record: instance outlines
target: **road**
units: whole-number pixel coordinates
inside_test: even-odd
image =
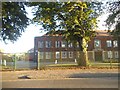
[[[24,79],[12,81],[3,81],[2,84],[2,88],[118,88],[118,78],[114,77],[110,78],[76,78],[60,79],[44,79],[38,80],[26,79],[22,80]]]

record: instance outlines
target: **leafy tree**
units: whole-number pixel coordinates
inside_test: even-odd
[[[33,12],[34,14],[34,16],[33,21],[39,25],[43,25],[41,26],[45,29],[43,30],[51,31],[49,32],[53,33],[59,30],[62,32],[63,37],[64,35],[65,40],[76,43],[80,44],[79,45],[79,50],[81,54],[80,55],[80,60],[78,62],[79,65],[82,66],[87,66],[88,64],[88,58],[86,56],[86,45],[88,41],[89,41],[91,37],[95,36],[95,32],[94,30],[97,24],[96,19],[98,15],[92,8],[94,5],[93,3],[83,2],[49,2],[32,2],[34,3],[29,3],[28,6],[33,6],[35,7]]]
[[[107,25],[109,29],[114,28],[112,29],[114,30],[110,31],[112,35],[116,36],[114,37],[118,39],[118,45],[119,57],[120,55],[120,1],[116,1],[118,2],[107,3],[108,5],[108,11],[110,14],[107,19],[106,22]],[[119,58],[120,60],[120,57]]]
[[[107,25],[110,30],[111,28],[111,27],[115,30],[112,31],[112,35],[113,34],[116,36],[120,35],[120,1],[116,2],[108,3],[109,4],[108,9],[108,11],[110,14],[107,19],[106,22]],[[113,28],[113,26],[114,26],[114,27]]]
[[[22,33],[22,31],[23,33],[25,29],[29,23],[29,19],[26,14],[27,14],[25,10],[25,2],[2,2],[2,29],[0,29],[0,34],[1,40],[5,41],[8,40],[12,41],[12,42],[17,40],[19,36],[20,37]]]

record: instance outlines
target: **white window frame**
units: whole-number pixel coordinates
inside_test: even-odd
[[[40,52],[39,55],[40,53],[40,59],[43,59],[44,57],[44,52]]]
[[[62,58],[67,58],[67,51],[62,51],[61,54]]]
[[[59,59],[60,57],[60,52],[56,52],[56,59]]]
[[[67,42],[65,41],[61,41],[61,47],[66,47],[67,46]]]
[[[118,42],[119,41],[115,40],[113,42],[113,47],[118,47]]]
[[[69,48],[73,47],[73,45],[74,44],[70,43],[68,45]]]
[[[38,48],[43,48],[44,46],[44,42],[42,41],[38,41]]]
[[[112,59],[113,57],[113,52],[112,51],[108,51],[107,54],[109,59]]]
[[[115,58],[118,59],[119,57],[119,55],[118,51],[114,51]]]
[[[58,48],[60,47],[60,41],[55,41],[55,47]]]
[[[73,52],[71,51],[67,53],[69,53],[69,58],[73,58]]]
[[[50,52],[45,52],[45,55],[46,59],[51,59],[52,55],[52,53]]]
[[[51,41],[46,41],[45,44],[46,48],[51,48]]]
[[[106,41],[107,47],[112,47],[112,40],[108,40]]]
[[[94,47],[97,48],[101,48],[101,40],[95,39],[94,42]]]

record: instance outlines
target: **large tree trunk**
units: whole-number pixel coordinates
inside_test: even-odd
[[[77,61],[79,66],[82,66],[87,67],[89,62],[88,61],[87,52],[83,46],[83,44],[86,44],[82,42],[85,42],[83,40],[85,39],[83,38],[79,38],[78,42],[79,44],[79,60]]]

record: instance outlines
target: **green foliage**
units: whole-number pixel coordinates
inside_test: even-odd
[[[34,16],[33,21],[38,24],[43,25],[41,26],[45,29],[43,30],[51,31],[51,33],[53,33],[59,30],[61,30],[62,34],[67,41],[74,42],[79,42],[80,47],[83,47],[79,49],[82,51],[83,51],[84,47],[82,45],[83,41],[82,41],[84,38],[87,43],[90,39],[90,37],[95,36],[95,33],[94,28],[96,27],[97,21],[96,23],[96,19],[98,15],[93,9],[92,10],[94,4],[93,3],[81,2],[38,2],[32,2],[34,3],[29,3],[28,6],[33,6],[35,7],[33,12],[34,14]]]
[[[119,21],[120,17],[120,1],[115,1],[117,2],[107,3],[109,6],[108,7],[108,11],[110,14],[106,21],[106,23],[109,29],[111,29],[111,26],[114,30],[110,33],[113,34],[115,36],[119,36],[120,34],[120,19]],[[114,26],[114,27],[113,28],[113,26]]]
[[[25,3],[23,2],[2,2],[2,29],[0,31],[0,36],[3,41],[9,40],[12,41],[16,41],[18,38],[19,37],[21,36],[22,32],[24,32],[25,29],[29,23],[28,24],[29,20],[28,17],[25,15],[27,14],[25,10]]]
[[[91,37],[95,36],[95,32],[94,30],[97,26],[97,22],[96,20],[98,16],[98,14],[91,8],[93,8],[95,4],[94,3],[82,2],[72,2],[68,1],[70,2],[37,2],[28,3],[28,6],[34,6],[34,12],[33,10],[34,16],[33,21],[39,25],[43,25],[42,26],[46,31],[50,31],[51,35],[53,33],[61,33],[64,37],[64,39],[75,44],[79,43],[79,47],[80,51],[85,52],[87,47],[86,48],[87,43],[90,39]],[[88,59],[87,59],[86,55],[82,55],[85,56],[84,58],[80,59],[82,63],[81,65],[86,66],[87,66]]]
[[[111,29],[112,26],[113,30],[108,32],[111,32],[112,36],[113,34],[116,39],[117,37],[118,43],[118,52],[119,50],[120,51],[120,5],[120,1],[115,1],[117,2],[108,3],[109,7],[108,5],[108,11],[110,14],[106,21],[106,23],[109,29]],[[120,52],[119,52],[119,54],[120,56]],[[113,26],[114,26],[114,27],[113,28]],[[120,57],[119,58],[120,60]]]

